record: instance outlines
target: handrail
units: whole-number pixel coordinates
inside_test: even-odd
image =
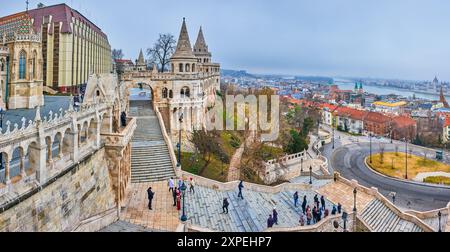
[[[178,161],[177,160],[173,147],[172,142],[170,138],[167,133],[162,116],[157,106],[155,106],[154,109],[157,116],[160,127],[166,144],[168,148],[170,157],[172,164],[172,166],[177,176],[178,177],[182,176],[181,175],[178,169],[176,169]]]

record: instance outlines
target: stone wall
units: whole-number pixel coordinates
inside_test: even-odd
[[[69,169],[58,178],[43,185],[41,189],[37,189],[26,195],[17,202],[13,202],[4,209],[0,209],[0,231],[39,231],[43,232],[66,231],[71,231],[76,229],[93,216],[97,216],[116,208],[115,195],[112,189],[104,148],[102,148]],[[113,222],[118,218],[110,217],[108,222]],[[83,231],[98,231],[87,228],[83,228]],[[103,227],[96,225],[95,229]],[[102,223],[102,225],[107,225],[111,223]]]

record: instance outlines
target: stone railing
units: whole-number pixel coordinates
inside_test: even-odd
[[[181,176],[181,168],[180,166],[180,170],[177,166],[178,163],[175,155],[175,151],[174,151],[172,142],[168,134],[167,133],[166,127],[165,127],[163,119],[158,107],[156,106],[155,105],[154,109],[157,116],[160,127],[166,144],[168,148],[169,153],[173,168],[178,178],[179,177]]]
[[[335,181],[340,182],[349,186],[358,190],[356,191],[361,191],[366,193],[374,197],[379,200],[399,217],[404,220],[411,222],[415,224],[421,228],[426,232],[434,232],[433,228],[414,215],[402,211],[391,202],[379,192],[377,188],[374,187],[370,188],[365,187],[361,185],[355,180],[348,180],[342,177],[339,173],[335,173],[334,176]]]
[[[267,161],[266,163],[267,165],[271,165],[282,162],[282,163],[286,163],[290,161],[293,162],[299,162],[301,159],[306,157],[306,151],[290,155],[287,155],[279,159],[275,159]]]
[[[442,223],[441,224],[443,228],[442,231],[449,232],[450,232],[450,203],[448,203],[448,205],[444,208],[429,211],[421,212],[410,210],[405,211],[405,213],[413,215],[422,220],[434,218],[438,218],[438,214],[439,212],[443,215],[447,215],[447,219],[441,219]]]
[[[265,232],[344,232],[343,224],[342,215],[334,215],[328,217],[313,225],[309,225],[293,227],[289,228],[281,228],[277,227],[271,228],[266,229]],[[354,217],[354,213],[349,213],[347,217],[346,231],[353,232],[354,222],[353,224]],[[335,221],[339,222],[339,226],[337,229],[333,226]]]
[[[117,212],[117,208],[115,207],[111,209],[110,209],[86,219],[79,222],[79,224],[72,230],[67,230],[65,231],[78,232],[96,232],[116,221],[120,218],[118,217]]]
[[[221,74],[218,72],[213,72],[205,73],[207,72],[193,73],[177,73],[175,74],[170,72],[160,73],[155,73],[151,71],[146,71],[144,72],[136,72],[126,73],[122,74],[121,79],[124,80],[129,80],[143,78],[152,80],[157,81],[164,80],[168,81],[179,80],[195,80],[208,78],[216,76],[218,76]]]
[[[101,134],[104,144],[110,146],[118,146],[122,147],[127,145],[130,142],[135,130],[137,126],[137,122],[136,118],[128,118],[126,127],[120,130],[120,132],[116,133],[103,133]]]
[[[15,35],[6,40],[6,42],[23,41],[41,42],[41,39],[40,35],[36,34],[15,34]]]
[[[223,183],[202,177],[189,173],[185,171],[181,171],[182,177],[187,180],[192,177],[197,185],[208,188],[216,190],[225,191],[237,190],[240,181],[235,181]],[[278,193],[283,191],[300,190],[310,190],[313,188],[309,185],[303,184],[289,183],[285,183],[274,187],[270,186],[261,185],[250,183],[245,182],[244,186],[245,186],[246,190],[250,190],[258,192],[267,193]]]
[[[64,114],[60,108],[59,113],[53,113],[52,111],[42,119],[39,107],[36,111],[36,115],[34,121],[29,120],[28,125],[23,117],[20,126],[16,123],[11,130],[11,122],[5,122],[6,129],[2,130],[0,136],[0,152],[3,156],[4,167],[3,171],[3,181],[0,181],[0,195],[8,193],[19,196],[36,187],[45,183],[94,152],[101,147],[100,139],[101,123],[102,119],[108,111],[108,106],[99,103],[98,105],[80,108],[80,111],[76,111],[71,107]],[[13,175],[14,168],[16,172]],[[0,202],[1,205],[6,202]],[[58,153],[55,153],[56,148]]]

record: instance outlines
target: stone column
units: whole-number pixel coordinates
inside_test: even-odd
[[[63,148],[63,139],[62,136],[59,140],[58,147],[58,158],[62,159],[61,158],[63,157],[63,153],[62,148],[63,150],[62,146]]]
[[[24,160],[25,158],[23,154],[20,157],[20,174],[22,178],[26,177],[25,164]]]
[[[31,167],[35,168],[36,176],[36,180],[40,183],[44,183],[46,179],[46,163],[47,151],[46,147],[42,144],[39,146],[35,146],[37,147],[31,146],[29,148],[29,155]]]
[[[10,159],[8,155],[5,160],[5,184],[8,185],[11,183],[10,176]]]
[[[47,147],[47,159],[49,164],[52,164],[53,162],[52,156],[53,142],[51,139],[49,142],[48,140]]]

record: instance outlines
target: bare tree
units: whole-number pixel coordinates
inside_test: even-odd
[[[175,51],[176,46],[176,42],[172,34],[159,34],[159,38],[152,48],[147,48],[147,54],[150,58],[150,62],[157,64],[159,72],[164,72],[168,70],[169,62],[172,55]]]
[[[123,51],[121,50],[123,49],[113,49],[112,52],[112,58],[115,60],[119,59],[123,59],[124,55]]]
[[[383,164],[384,162],[385,146],[384,144],[380,143],[380,148],[379,146],[380,150],[380,163]]]

